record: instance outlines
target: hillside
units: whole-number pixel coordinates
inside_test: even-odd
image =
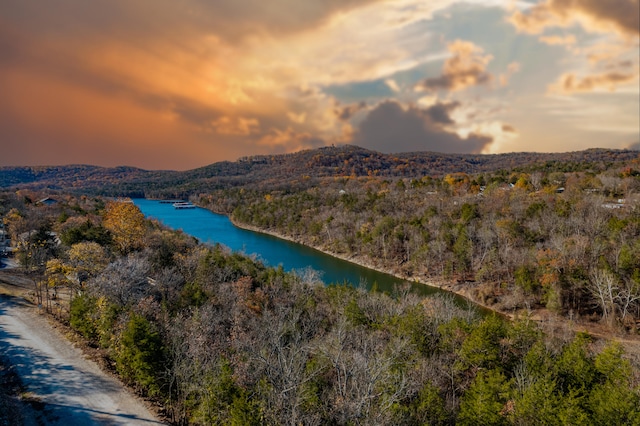
[[[432,190],[417,186],[407,191],[376,178],[342,179],[396,188],[359,193],[353,188],[337,202],[317,205],[336,217],[324,221],[322,210],[309,216],[323,221],[320,232],[333,234],[353,221],[352,213],[371,221],[371,226],[356,224],[363,247],[377,257],[391,259],[406,254],[407,264],[417,255],[457,270],[474,268],[479,250],[488,249],[484,262],[490,273],[498,265],[499,292],[512,294],[511,305],[523,298],[556,306],[557,314],[537,323],[529,312],[510,322],[497,315],[480,316],[471,308],[459,308],[449,296],[421,297],[399,288],[391,294],[343,285],[324,286],[312,270],[290,274],[219,246],[204,245],[184,233],[170,231],[154,221],[147,221],[133,203],[105,202],[98,197],[59,197],[62,201],[46,207],[28,202],[25,191],[0,191],[0,215],[6,208],[5,224],[13,237],[35,228],[14,255],[22,266],[30,297],[47,312],[66,323],[96,358],[141,395],[149,398],[171,425],[241,424],[246,425],[419,425],[640,424],[640,359],[637,354],[637,333],[611,328],[596,336],[572,331],[577,319],[591,317],[576,309],[570,320],[562,321],[563,306],[579,303],[591,274],[579,274],[586,265],[595,271],[594,279],[620,279],[603,311],[638,318],[637,284],[640,271],[638,238],[640,218],[629,209],[595,209],[566,196],[571,190],[543,195],[532,205],[526,188],[484,190],[487,194],[457,205],[461,195],[453,195],[450,205],[430,204],[424,212],[409,204],[399,209],[398,198]],[[285,215],[293,230],[298,215],[314,205],[314,192],[330,191],[322,185],[316,190],[254,198],[250,209],[265,216],[279,206],[301,206]],[[97,396],[100,386],[71,378],[73,396]],[[538,256],[526,255],[549,238],[555,247],[567,247],[562,254],[543,247]],[[141,423],[141,419],[119,410],[113,419]],[[519,240],[537,229],[544,233],[530,242]],[[93,417],[114,414],[107,408],[89,412]],[[65,378],[72,374],[73,361],[64,361]],[[515,274],[504,269],[531,261]],[[414,218],[403,219],[401,210],[414,210]],[[610,314],[599,326],[615,325]],[[56,383],[55,375],[46,375],[44,384]],[[46,363],[39,357],[37,367],[46,372]],[[3,319],[14,312],[7,304]],[[417,250],[413,234],[423,240]],[[2,270],[0,282],[13,272]],[[515,275],[515,284],[509,284],[507,274]],[[67,405],[55,403],[56,414]],[[592,226],[576,234],[584,222]],[[540,272],[540,286],[531,280]],[[261,199],[274,207],[260,208]],[[544,224],[555,226],[547,235]],[[594,240],[591,251],[582,248]],[[462,285],[477,287],[470,280]]]
[[[66,166],[7,167],[0,167],[0,188],[6,188],[20,186],[28,186],[34,188],[64,189],[81,188],[92,188],[124,181],[146,180],[155,173],[131,167],[121,167],[109,168],[86,165],[70,165]]]
[[[46,189],[89,193],[101,195],[122,195],[156,197],[182,197],[201,192],[238,186],[255,185],[267,185],[303,188],[314,185],[317,178],[342,176],[417,177],[428,175],[437,177],[456,172],[473,173],[496,172],[502,170],[549,171],[600,171],[616,163],[637,159],[639,155],[638,151],[594,149],[565,153],[514,153],[490,155],[468,154],[448,154],[429,152],[386,154],[368,150],[353,145],[337,146],[280,155],[265,155],[244,157],[234,162],[224,161],[200,168],[182,172],[170,171],[150,171],[129,167],[108,168],[82,165],[27,167],[0,167],[0,188],[17,187],[35,189]]]

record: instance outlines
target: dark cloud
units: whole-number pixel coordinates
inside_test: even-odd
[[[461,105],[456,101],[451,102],[437,103],[421,111],[426,115],[427,115],[431,122],[442,125],[454,124],[454,122],[450,116],[451,112]]]
[[[565,27],[573,24],[579,16],[588,18],[579,20],[585,29],[592,31],[598,31],[606,27],[613,27],[620,33],[637,36],[640,32],[640,12],[638,0],[546,0],[535,5],[524,13],[518,11],[513,14],[510,20],[519,30],[531,33],[541,33],[546,27],[557,26]]]
[[[438,77],[428,78],[417,85],[417,88],[432,91],[442,90],[453,91],[462,90],[472,86],[489,84],[493,80],[493,76],[486,71],[486,65],[492,58],[490,55],[482,56],[482,49],[472,43],[458,40],[448,45],[448,50],[454,55],[445,61],[442,75]]]
[[[395,101],[385,101],[372,110],[363,121],[355,133],[353,143],[364,147],[383,152],[432,151],[454,153],[479,153],[494,140],[490,137],[481,135],[471,134],[466,138],[462,138],[457,134],[447,130],[444,125],[452,122],[449,113],[458,106],[454,103],[448,104],[437,104],[426,109],[411,106],[405,109]]]
[[[54,36],[75,37],[85,35],[111,37],[118,37],[124,40],[135,38],[156,38],[175,39],[181,35],[190,34],[214,35],[228,41],[236,41],[263,34],[280,34],[301,31],[319,26],[336,13],[346,11],[377,0],[327,0],[319,1],[273,0],[267,2],[256,0],[193,0],[187,1],[161,0],[94,0],[85,2],[70,0],[49,0],[45,8],[38,0],[22,0],[18,2],[4,2],[1,13],[8,22],[13,22],[31,32]]]
[[[460,90],[472,86],[485,84],[490,82],[492,78],[491,75],[483,71],[481,67],[475,65],[471,67],[454,73],[447,73],[438,77],[425,79],[420,86],[429,90],[452,90],[450,91]]]
[[[342,121],[348,121],[356,114],[366,108],[366,103],[364,101],[344,106],[339,106],[334,109],[334,114],[335,112],[336,117]]]

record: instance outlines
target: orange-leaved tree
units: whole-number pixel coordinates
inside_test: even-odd
[[[103,226],[109,230],[113,236],[113,240],[117,248],[122,254],[126,254],[142,246],[145,233],[145,228],[144,215],[137,206],[130,202],[111,202],[106,206]]]

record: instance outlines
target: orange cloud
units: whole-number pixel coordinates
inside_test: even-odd
[[[458,40],[448,45],[448,49],[452,56],[445,61],[442,75],[438,77],[426,79],[417,85],[417,89],[459,91],[473,86],[489,84],[493,80],[493,76],[486,71],[486,66],[494,58],[490,55],[482,55],[483,49],[470,42]]]
[[[440,142],[448,141],[461,150],[486,149],[486,140],[459,133],[462,107],[453,112],[452,103],[438,102],[439,90],[459,91],[476,86],[491,85],[496,80],[505,85],[519,66],[515,61],[501,74],[492,75],[487,69],[492,57],[473,43],[460,41],[448,44],[449,53],[439,77],[424,80],[419,86],[432,92],[417,102],[422,108],[404,105],[417,95],[404,90],[412,84],[407,72],[443,57],[429,48],[439,25],[424,25],[441,18],[432,12],[448,8],[458,0],[419,1],[415,0],[335,0],[303,2],[291,0],[220,0],[216,2],[160,0],[155,1],[93,0],[89,2],[55,1],[45,9],[39,0],[23,0],[0,5],[0,127],[3,131],[1,164],[78,162],[109,165],[134,164],[149,168],[188,168],[250,154],[282,152],[341,141],[350,142],[365,134],[374,136],[372,117],[396,117],[416,132],[404,132],[418,147],[418,135],[429,136]],[[384,82],[399,98],[401,112],[388,105],[382,107],[373,99],[381,93],[366,88],[352,97],[332,88],[350,88],[362,82]],[[494,124],[489,134],[471,127],[468,133],[499,135],[499,124]],[[581,3],[576,0],[541,0],[548,4]],[[502,64],[518,58],[505,58],[505,49],[497,49]],[[586,86],[576,76],[571,87]],[[401,130],[388,120],[390,128]],[[458,95],[464,103],[466,92]],[[368,119],[366,129],[359,125]]]
[[[581,78],[572,73],[565,73],[559,79],[559,81],[550,87],[551,91],[559,92],[568,94],[572,93],[589,92],[599,89],[606,89],[610,91],[615,91],[617,87],[629,83],[638,79],[638,72],[629,73],[608,72],[606,73],[590,75]]]
[[[538,34],[548,27],[568,27],[579,22],[586,31],[604,32],[613,30],[624,36],[638,36],[640,32],[640,17],[638,0],[546,0],[530,8],[525,12],[517,11],[508,19],[518,30],[533,34]]]
[[[223,0],[212,3],[157,0],[151,14],[147,3],[135,1],[128,2],[101,0],[79,4],[58,1],[55,7],[44,9],[34,0],[3,5],[0,20],[0,81],[5,70],[37,76],[42,86],[51,84],[84,94],[83,100],[56,90],[49,100],[54,103],[59,100],[69,107],[57,111],[59,122],[71,123],[88,104],[85,97],[113,106],[113,110],[134,111],[146,117],[135,126],[126,126],[126,116],[106,124],[104,114],[91,119],[95,126],[86,128],[74,143],[81,146],[103,140],[92,133],[105,126],[114,141],[124,141],[133,150],[154,140],[154,130],[171,126],[184,132],[178,139],[190,138],[208,153],[214,150],[211,160],[228,159],[239,149],[267,151],[284,147],[287,134],[295,141],[290,147],[334,141],[344,137],[346,121],[333,112],[337,102],[319,87],[388,77],[399,70],[409,69],[418,63],[409,49],[404,49],[397,33],[402,27],[429,16],[434,8],[445,7],[449,0],[432,7],[403,0],[391,3],[374,0],[334,0],[301,3],[293,0],[276,0],[267,4],[256,0]],[[7,100],[3,92],[0,108],[11,112],[15,119],[8,126],[23,135],[34,132],[16,123],[32,121],[33,108],[15,109],[15,102]],[[49,138],[68,141],[73,138],[63,125],[54,129],[61,135]],[[201,165],[205,157],[192,151],[192,166]],[[38,102],[31,96],[20,101],[26,104]],[[133,164],[150,164],[147,160],[132,160]],[[79,148],[72,151],[89,153],[91,149]],[[32,141],[46,139],[42,133]]]
[[[121,98],[108,96],[22,70],[4,70],[0,76],[0,91],[5,99],[0,104],[0,126],[3,130],[2,143],[2,163],[7,164],[37,165],[70,164],[131,165],[152,169],[165,168],[183,169],[193,167],[193,152],[198,152],[202,163],[212,162],[225,157],[233,148],[220,148],[204,143],[201,133],[192,126],[144,108],[137,104]]]
[[[324,140],[307,132],[298,132],[291,128],[284,130],[274,128],[262,136],[258,141],[258,145],[262,146],[266,146],[270,148],[270,152],[279,153],[283,153],[297,151],[305,149],[316,148],[327,144]]]
[[[259,131],[259,122],[256,118],[233,117],[223,116],[214,121],[212,125],[218,134],[225,135],[239,135],[246,136]]]

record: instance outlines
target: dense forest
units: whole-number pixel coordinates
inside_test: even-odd
[[[181,172],[169,171],[148,171],[130,167],[109,168],[79,165],[71,166],[0,167],[0,188],[20,188],[58,190],[79,195],[125,196],[155,198],[181,198],[201,192],[236,187],[268,187],[272,189],[306,189],[318,185],[321,179],[329,177],[353,177],[420,178],[424,176],[443,177],[448,174],[461,172],[469,174],[495,172],[502,170],[517,171],[566,172],[582,170],[601,171],[621,162],[638,158],[638,151],[594,149],[576,152],[560,153],[512,153],[492,155],[460,154],[450,154],[431,152],[419,152],[392,154],[385,154],[351,145],[346,145],[301,151],[292,154],[248,156],[233,162],[227,161],[215,163],[201,168]]]
[[[264,186],[247,186],[202,193],[191,200],[218,212],[229,214],[237,224],[271,232],[375,268],[388,271],[405,278],[445,286],[502,312],[548,310],[572,320],[605,322],[612,327],[638,333],[640,313],[640,163],[637,159],[596,171],[585,165],[581,171],[506,171],[473,174],[452,173],[439,178],[427,176],[421,178],[343,177],[324,178],[310,188],[275,189]]]
[[[512,322],[496,315],[480,316],[472,309],[461,309],[445,296],[422,299],[399,287],[394,294],[371,293],[346,285],[322,286],[313,270],[290,275],[220,247],[199,244],[195,239],[146,220],[134,204],[58,194],[56,204],[33,203],[43,195],[24,190],[0,195],[0,214],[18,250],[16,254],[27,275],[34,279],[34,297],[89,341],[125,381],[163,406],[168,420],[176,424],[435,424],[517,424],[640,424],[640,359],[625,352],[620,344],[596,339],[557,324],[547,333],[526,315]],[[457,233],[486,213],[481,209],[458,204],[459,212],[447,219]],[[628,218],[610,216],[604,222],[624,221]],[[454,259],[453,274],[461,269]]]

